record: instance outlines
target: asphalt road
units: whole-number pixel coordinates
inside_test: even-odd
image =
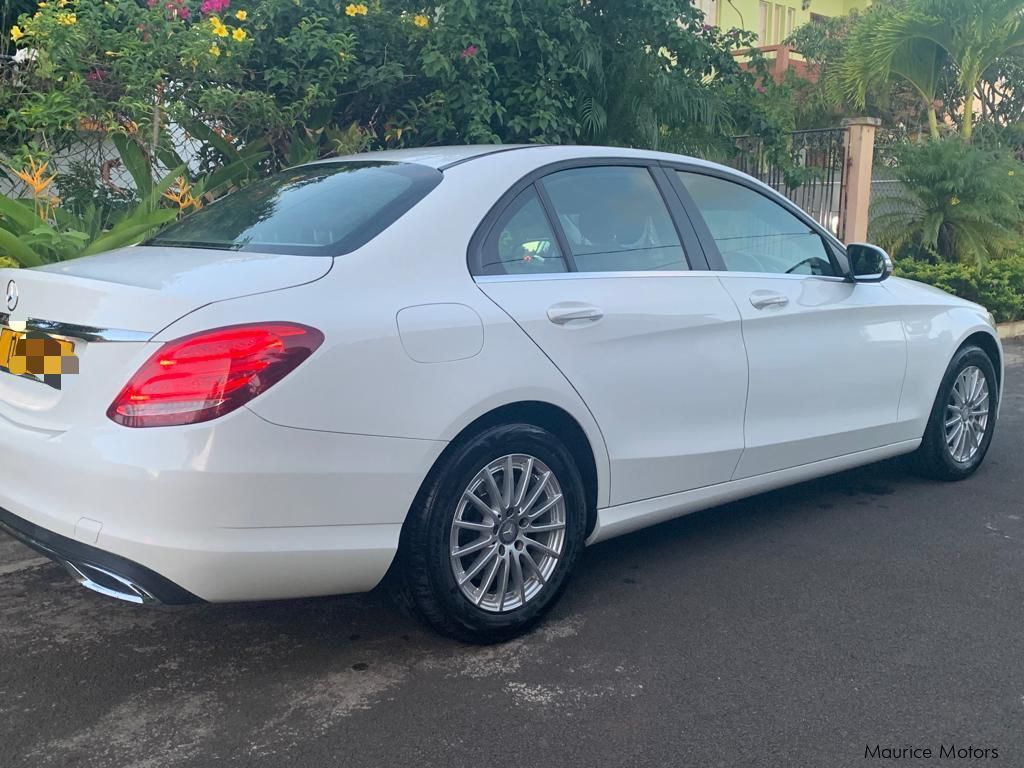
[[[1013,346],[1000,427],[987,463],[973,480],[951,486],[910,478],[895,464],[877,465],[701,513],[591,548],[576,581],[547,623],[528,637],[502,646],[477,649],[441,640],[403,617],[379,594],[270,604],[142,609],[106,600],[72,585],[62,570],[0,536],[0,767],[353,766],[810,766],[988,764],[1024,767],[1024,471],[1024,346]],[[894,761],[863,756],[873,746],[989,749],[989,759]]]

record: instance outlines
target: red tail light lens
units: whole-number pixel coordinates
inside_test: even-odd
[[[299,324],[276,322],[224,327],[188,336],[166,343],[134,375],[111,405],[107,413],[112,420],[127,427],[148,427],[192,424],[217,418],[238,408],[275,384],[310,356],[322,343],[324,335],[318,330]]]

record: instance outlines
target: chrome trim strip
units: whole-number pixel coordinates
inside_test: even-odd
[[[154,336],[156,332],[103,328],[32,318],[21,321],[11,321],[8,313],[0,313],[0,326],[12,327],[18,330],[43,332],[55,336],[86,341],[91,343],[98,342],[147,342]]]
[[[527,282],[555,280],[606,279],[631,278],[644,279],[670,277],[707,277],[711,273],[707,270],[686,270],[642,271],[577,272],[567,272],[545,273],[513,275],[481,275],[473,276],[475,283]]]

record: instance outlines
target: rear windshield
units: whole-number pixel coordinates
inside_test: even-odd
[[[443,174],[435,169],[415,164],[375,162],[341,162],[310,165],[285,171],[246,187],[165,228],[148,241],[145,245],[206,248],[304,255],[336,256],[359,248],[396,221],[440,182]]]

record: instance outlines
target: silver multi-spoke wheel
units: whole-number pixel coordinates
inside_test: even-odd
[[[566,508],[561,487],[553,472],[540,459],[524,454],[510,454],[491,462],[477,473],[458,501],[450,533],[450,564],[459,588],[472,604],[486,611],[498,613],[520,608],[541,593],[553,574],[565,548]]]
[[[983,371],[976,366],[970,366],[963,369],[957,377],[946,405],[944,422],[946,444],[953,460],[959,463],[971,462],[981,448],[989,424],[989,387]]]

